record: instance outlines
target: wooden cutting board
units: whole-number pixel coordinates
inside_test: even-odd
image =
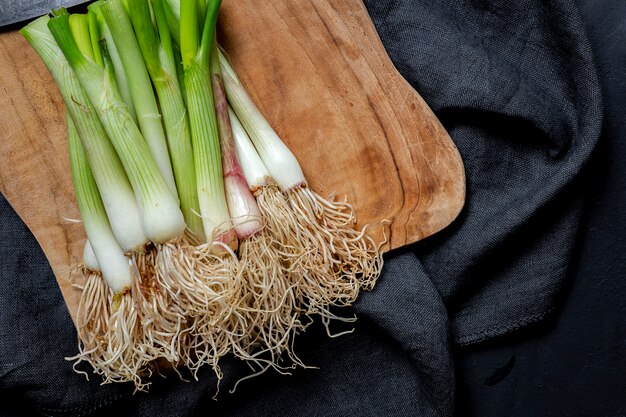
[[[361,0],[225,0],[220,14],[220,38],[242,80],[272,125],[300,160],[311,187],[322,195],[346,196],[355,207],[360,226],[386,220],[387,250],[413,243],[442,229],[455,218],[463,206],[465,194],[465,177],[459,153],[440,123],[419,95],[396,71],[381,43]],[[80,293],[69,284],[71,279],[80,279],[75,269],[81,260],[85,236],[82,225],[68,220],[79,218],[70,177],[66,147],[63,102],[51,77],[35,52],[16,31],[0,33],[0,190],[31,230],[48,258],[73,317]],[[374,230],[378,239],[382,239],[382,226]]]

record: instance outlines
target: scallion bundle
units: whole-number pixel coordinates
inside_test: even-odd
[[[21,30],[49,69],[66,103],[71,170],[79,209],[88,239],[83,254],[85,282],[77,316],[80,353],[71,359],[88,362],[106,382],[132,381],[138,390],[148,389],[150,375],[167,367],[189,369],[194,375],[207,364],[221,377],[220,360],[229,353],[247,362],[255,373],[304,366],[293,350],[294,337],[318,314],[327,327],[330,319],[346,320],[331,312],[332,307],[352,304],[361,289],[372,288],[383,264],[379,248],[363,229],[355,231],[355,213],[349,203],[326,200],[310,189],[296,158],[264,118],[217,45],[216,26],[221,0],[99,0],[89,6],[87,14],[70,14],[60,9],[53,18],[41,17]]]

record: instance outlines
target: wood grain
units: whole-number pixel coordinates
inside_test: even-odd
[[[240,76],[263,113],[299,159],[311,187],[323,196],[334,194],[341,198],[346,197],[355,206],[359,225],[385,223],[386,250],[400,247],[427,237],[447,226],[458,214],[464,204],[465,180],[462,163],[456,147],[425,102],[399,74],[389,60],[361,0],[225,0],[220,15],[220,39]],[[65,135],[63,102],[49,74],[35,52],[17,32],[0,33],[0,189],[33,233],[49,260],[72,315],[77,307],[78,293],[69,282],[80,279],[74,271],[81,258],[85,236],[81,225],[67,220],[79,218],[69,173]],[[383,226],[372,229],[377,239],[383,239]]]

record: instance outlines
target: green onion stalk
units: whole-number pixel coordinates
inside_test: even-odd
[[[166,19],[172,38],[176,45],[180,45],[180,32],[181,34],[180,25],[180,0],[164,0],[163,7],[165,13]]]
[[[191,131],[186,107],[178,80],[174,51],[166,19],[162,0],[153,0],[152,5],[157,27],[153,26],[149,0],[128,0],[129,13],[135,34],[149,74],[157,94],[167,136],[167,142],[182,212],[187,226],[194,235],[195,239],[201,242],[205,241],[202,221],[199,215],[199,208],[191,138]]]
[[[60,15],[50,20],[48,26],[99,119],[126,173],[138,205],[141,228],[148,239],[157,245],[181,238],[185,228],[184,218],[177,199],[154,159],[147,140],[145,140],[117,89],[115,73],[106,42],[100,42],[103,66],[84,51],[89,42],[79,40],[73,35],[69,15]],[[163,358],[170,362],[178,362],[186,354],[182,353],[180,337],[187,325],[187,320],[184,310],[177,305],[169,293],[161,290],[156,280],[154,272],[157,254],[152,244],[145,253],[133,253],[133,260],[139,265],[139,271],[133,283],[132,294],[125,292],[123,301],[128,299],[139,310],[141,317],[140,326],[127,334],[128,343],[133,343],[132,372],[128,371],[125,375],[134,381],[138,389],[146,387],[140,378],[151,373],[155,360]],[[113,34],[116,30],[117,19],[108,19],[107,25]],[[100,5],[103,14],[106,19],[108,2]],[[145,113],[136,106],[139,121]],[[113,370],[106,375],[107,380],[116,376]],[[134,71],[140,69],[139,64],[132,66]],[[106,358],[97,358],[105,363],[109,363]],[[120,304],[114,300],[113,310]],[[123,62],[124,53],[118,47]],[[148,79],[148,86],[152,95],[151,86]],[[143,65],[141,54],[138,61]]]
[[[87,278],[77,312],[77,323],[80,354],[73,359],[90,362],[95,371],[104,375],[108,381],[136,380],[137,363],[133,358],[137,318],[130,294],[135,276],[133,263],[123,255],[125,251],[142,250],[147,240],[141,228],[139,210],[130,185],[120,161],[106,134],[95,110],[82,89],[77,78],[48,28],[49,17],[45,16],[30,23],[20,31],[37,52],[52,75],[66,104],[68,115],[68,139],[70,150],[70,159],[78,204],[89,241],[85,251],[85,265],[95,269],[94,264],[101,272],[84,270]],[[82,33],[81,46],[86,49],[90,47],[88,26],[84,18],[79,17],[73,21],[73,32]]]
[[[216,111],[213,102],[213,91],[211,86],[209,60],[211,53],[220,0],[215,0],[208,4],[203,22],[199,17],[198,0],[183,0],[180,5],[180,48],[183,66],[183,82],[190,125],[197,192],[201,218],[207,243],[196,247],[192,245],[181,246],[170,258],[172,265],[169,269],[178,274],[185,274],[188,278],[199,276],[204,281],[199,293],[204,293],[207,288],[214,296],[206,302],[202,310],[192,309],[194,313],[194,327],[189,333],[190,345],[195,355],[195,362],[186,364],[195,373],[202,364],[210,364],[220,378],[218,360],[229,351],[229,323],[232,319],[232,310],[228,301],[236,281],[242,272],[242,266],[237,260],[235,252],[238,247],[237,233],[231,222],[225,194]]]
[[[186,288],[175,280],[167,279],[171,276],[156,273],[162,245],[156,245],[136,259],[141,273],[138,277],[133,299],[143,315],[142,325],[143,345],[136,350],[147,367],[156,360],[172,363],[186,362],[188,351],[180,339],[188,326],[187,310],[178,297],[180,290]],[[191,228],[201,223],[194,213],[197,208],[194,176],[186,176],[185,168],[192,160],[191,147],[184,105],[179,93],[179,100],[175,101],[179,90],[178,85],[169,81],[166,76],[155,80],[156,92],[168,101],[161,101],[161,107],[166,114],[165,121],[168,132],[168,145],[176,173],[177,191],[180,198],[181,206],[187,225]],[[101,22],[119,40],[124,33],[126,42],[118,45],[120,50],[125,45],[120,55],[123,66],[121,73],[125,75],[128,68],[132,68],[133,74],[126,77],[135,85],[143,84],[143,91],[149,91],[140,101],[136,101],[140,121],[147,111],[152,111],[157,107],[149,80],[136,76],[141,73],[148,74],[128,15],[138,11],[136,5],[129,4],[129,13],[119,0],[111,0],[91,5],[90,11],[102,16]],[[144,31],[153,28],[148,2],[142,12],[147,12],[149,25],[139,28]],[[158,125],[150,127],[152,132],[162,131],[159,120]],[[135,88],[130,90],[135,100],[140,90]],[[198,227],[195,232],[189,230],[193,236],[197,236]],[[163,244],[179,241],[179,237]],[[166,150],[166,162],[169,166],[169,157]],[[146,102],[153,102],[151,107],[146,107]],[[113,74],[121,72],[114,68]],[[147,117],[146,121],[154,120]]]
[[[70,166],[76,199],[90,244],[102,272],[89,274],[79,305],[79,321],[82,325],[78,328],[82,350],[80,354],[69,360],[76,360],[74,367],[83,360],[90,363],[96,373],[101,374],[105,377],[105,382],[119,382],[134,381],[137,389],[143,389],[144,385],[138,375],[139,364],[134,353],[139,316],[129,296],[120,296],[118,305],[111,312],[111,303],[107,302],[108,296],[114,293],[119,295],[129,291],[135,270],[133,263],[124,253],[113,233],[94,178],[91,172],[79,134],[71,117],[67,114],[67,129]]]
[[[142,229],[149,240],[156,243],[163,243],[182,235],[185,227],[184,219],[176,198],[171,192],[156,163],[152,158],[150,150],[116,88],[114,79],[108,71],[82,53],[75,42],[70,29],[68,15],[62,15],[51,19],[48,24],[49,28],[74,72],[87,97],[95,109],[129,179],[139,206]]]
[[[124,251],[141,250],[148,240],[141,227],[139,210],[130,184],[120,161],[93,107],[86,96],[75,75],[46,25],[49,19],[41,17],[20,31],[37,52],[52,75],[66,104],[67,110],[75,121],[75,125],[83,140],[88,159],[110,220],[113,232]],[[89,40],[88,29],[83,26],[84,32]]]
[[[154,25],[148,0],[128,0],[129,14],[149,74],[157,94],[165,125],[168,145],[182,209],[189,232],[186,239],[170,242],[160,246],[156,267],[156,276],[161,288],[169,291],[178,308],[182,309],[191,322],[186,332],[192,337],[196,334],[194,329],[203,327],[201,320],[205,317],[215,317],[224,304],[220,300],[228,298],[223,292],[229,291],[232,274],[229,259],[204,253],[195,245],[207,241],[206,236],[212,237],[207,246],[211,248],[214,231],[206,231],[201,214],[213,209],[212,202],[202,210],[200,206],[197,168],[192,143],[192,128],[182,92],[178,80],[175,53],[169,31],[163,0],[153,0],[151,6],[156,26]],[[204,361],[203,357],[189,352],[178,360],[193,369],[197,369]],[[206,183],[206,168],[210,161],[200,160],[200,174]],[[206,138],[196,139],[197,149],[203,149]],[[189,273],[189,269],[194,270],[193,264],[203,273]],[[191,98],[196,100],[197,93],[191,92]]]
[[[102,41],[106,45],[107,51],[112,63],[112,67],[117,88],[126,106],[134,121],[137,122],[137,117],[130,90],[128,77],[126,77],[120,55],[117,50],[113,37],[100,8],[103,0],[98,0],[88,6],[89,16],[90,30],[92,34],[92,43],[94,52],[99,52],[101,47],[99,45]],[[99,53],[100,59],[95,59],[99,65],[103,66],[102,54]]]
[[[88,162],[77,130],[68,112],[67,117],[68,143],[70,158],[70,165],[77,203],[85,229],[95,256],[102,273],[111,289],[115,294],[130,290],[132,275],[131,263],[124,253],[113,233]]]
[[[214,42],[211,61],[211,78],[218,123],[226,196],[232,221],[239,238],[239,260],[245,267],[242,279],[237,281],[237,296],[231,297],[231,304],[237,312],[236,319],[232,321],[232,336],[231,342],[233,353],[242,359],[259,366],[261,373],[268,365],[280,369],[279,360],[285,351],[296,364],[303,365],[292,350],[293,336],[304,327],[299,320],[299,313],[290,280],[289,272],[281,261],[282,248],[263,227],[263,219],[255,198],[252,193],[240,164],[219,62],[217,43]]]
[[[306,300],[306,314],[319,314],[327,328],[330,320],[354,321],[336,316],[331,311],[331,306],[346,306],[355,301],[360,290],[372,288],[382,269],[382,257],[380,248],[366,232],[366,228],[357,231],[354,227],[356,220],[352,206],[346,202],[328,201],[309,188],[297,159],[272,128],[245,89],[227,59],[220,51],[220,58],[227,97],[270,175],[272,181],[258,184],[251,179],[250,185],[256,188],[257,200],[265,219],[268,232],[285,248],[283,262],[291,266],[294,288],[297,300]]]
[[[209,61],[218,9],[221,1],[213,1],[207,11],[201,37],[198,22],[198,4],[196,0],[184,0],[181,4],[181,49],[184,73],[184,82],[191,129],[198,198],[207,242],[214,242],[213,249],[216,253],[221,253],[228,249],[237,250],[236,233],[230,222],[229,212],[225,196],[216,113],[213,104],[213,93],[209,77]]]
[[[177,199],[177,190],[167,146],[165,133],[156,99],[154,95],[148,72],[144,63],[140,49],[122,0],[108,0],[100,4],[98,8],[101,12],[111,33],[115,45],[120,57],[124,73],[127,79],[133,104],[137,115],[138,126],[149,147],[152,157],[171,192]]]

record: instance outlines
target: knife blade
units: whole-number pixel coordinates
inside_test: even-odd
[[[63,7],[68,7],[87,2],[87,0],[0,0],[0,27],[20,22],[49,13],[51,10]]]

